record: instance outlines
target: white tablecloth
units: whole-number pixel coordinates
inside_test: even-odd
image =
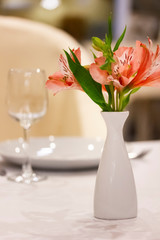
[[[18,184],[9,181],[4,177],[0,177],[0,240],[73,240],[101,240],[106,239],[113,240],[160,240],[160,141],[154,141],[152,142],[145,142],[133,143],[132,147],[139,149],[148,148],[151,150],[143,159],[131,160],[136,183],[138,200],[138,217],[134,219],[117,221],[110,221],[95,219],[93,216],[93,197],[96,173],[96,170],[63,172],[59,171],[50,171],[46,172],[40,171],[48,176],[47,180],[31,185]],[[1,165],[7,168],[9,173],[15,172],[18,168],[2,162]]]

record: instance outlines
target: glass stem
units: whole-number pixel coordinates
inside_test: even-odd
[[[22,166],[23,177],[26,178],[30,178],[33,172],[30,161],[30,158],[28,152],[29,144],[29,140],[28,133],[29,129],[23,128],[24,141],[22,145],[25,156],[26,156],[25,161]]]

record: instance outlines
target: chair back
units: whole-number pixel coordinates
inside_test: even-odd
[[[7,76],[9,68],[41,68],[45,70],[47,75],[46,78],[59,69],[58,63],[59,55],[63,53],[63,49],[68,50],[68,48],[76,48],[80,46],[82,50],[82,64],[87,64],[90,60],[90,56],[82,46],[71,36],[62,30],[56,28],[48,25],[16,17],[0,16],[0,34],[1,38],[0,43],[0,141],[2,140],[16,138],[22,136],[22,129],[15,121],[8,116],[7,107],[5,104],[5,98],[7,90]],[[46,116],[38,122],[33,125],[30,132],[30,136],[38,136],[58,135],[60,136],[71,135],[87,136],[96,135],[99,131],[97,128],[97,133],[90,127],[94,125],[90,121],[94,122],[101,118],[99,115],[100,110],[83,92],[70,90],[58,93],[55,97],[50,91],[49,94],[49,107]]]

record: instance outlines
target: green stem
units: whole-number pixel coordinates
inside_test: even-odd
[[[111,89],[109,85],[105,85],[106,91],[107,89],[108,97],[108,103],[110,107],[112,102]]]
[[[112,103],[112,97],[111,93],[109,94],[108,95],[108,103],[111,107]]]
[[[119,93],[120,92],[116,91],[116,111],[119,111]]]
[[[123,93],[121,91],[119,99],[119,111],[122,111],[122,107],[123,99]]]
[[[114,92],[114,87],[112,82],[110,85],[111,96],[112,98],[112,108],[114,112],[115,110],[115,105]]]

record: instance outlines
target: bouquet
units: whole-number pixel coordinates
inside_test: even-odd
[[[69,49],[70,53],[64,51],[66,56],[60,55],[59,61],[60,71],[55,73],[49,77],[46,83],[46,87],[52,90],[54,95],[60,91],[66,89],[78,89],[85,92],[95,103],[99,105],[102,111],[123,111],[129,102],[131,94],[136,92],[143,86],[147,86],[160,87],[160,48],[158,44],[155,53],[152,50],[152,40],[148,37],[149,48],[140,41],[136,41],[135,48],[131,47],[121,46],[120,45],[125,35],[126,27],[113,48],[112,47],[112,35],[111,18],[108,19],[108,32],[105,36],[104,41],[96,37],[92,37],[92,47],[96,50],[96,54],[93,53],[94,62],[92,64],[85,66],[81,66],[81,53],[80,48],[76,49]]]

